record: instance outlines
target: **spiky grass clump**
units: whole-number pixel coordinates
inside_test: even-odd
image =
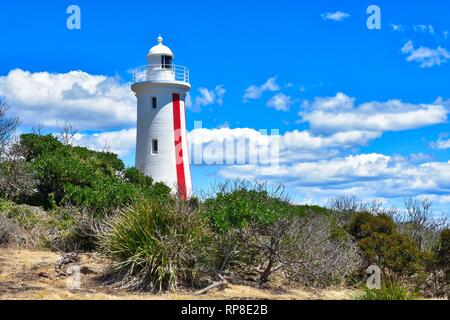
[[[207,246],[207,231],[203,222],[198,215],[185,204],[179,201],[175,201],[169,204],[159,204],[149,200],[143,200],[121,211],[108,225],[108,231],[100,237],[100,250],[113,261],[111,279],[125,287],[133,289],[155,291],[174,290],[181,285],[194,285],[201,273],[203,259],[206,257],[205,250]]]
[[[364,288],[362,293],[357,295],[355,298],[357,300],[414,300],[418,298],[418,295],[412,292],[406,287],[402,285],[391,283],[387,283],[380,288],[382,289],[372,289]]]

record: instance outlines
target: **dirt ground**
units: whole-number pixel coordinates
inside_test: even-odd
[[[202,295],[194,295],[194,292],[184,292],[157,294],[134,293],[104,285],[96,279],[107,266],[107,262],[103,260],[94,254],[83,254],[78,265],[88,271],[80,276],[81,283],[79,288],[70,288],[70,276],[62,275],[55,270],[55,265],[59,255],[55,252],[4,249],[0,249],[0,299],[44,299],[48,300],[63,299],[76,300],[80,299],[111,300],[124,299],[128,300],[145,299],[153,300],[162,299],[178,300],[189,299],[295,299],[303,300],[316,299],[326,299],[330,300],[341,299],[351,299],[356,292],[348,289],[322,290],[316,290],[301,288],[277,289],[260,289],[248,286],[238,285],[229,285],[224,289],[213,289]]]

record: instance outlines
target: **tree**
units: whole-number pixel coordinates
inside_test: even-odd
[[[438,240],[436,245],[433,249],[435,265],[436,269],[443,271],[444,280],[447,285],[450,285],[450,229],[444,229],[441,233]]]
[[[16,199],[27,195],[31,193],[34,184],[31,168],[23,159],[23,151],[13,140],[13,138],[15,131],[21,122],[19,118],[7,114],[9,108],[4,101],[0,100],[0,196],[7,198]]]
[[[9,108],[6,103],[2,100],[0,100],[0,159],[2,159],[5,155],[6,150],[8,145],[11,141],[13,135],[15,131],[21,122],[18,117],[12,116],[7,114]]]
[[[373,215],[367,212],[362,212],[356,214],[346,228],[351,235],[357,240],[363,253],[366,267],[372,264],[376,264],[381,267],[386,275],[403,276],[409,276],[420,270],[421,255],[415,242],[407,236],[398,232],[396,223],[392,218],[385,214]]]
[[[440,232],[446,225],[446,219],[439,220],[433,216],[432,201],[427,198],[420,200],[414,198],[405,199],[406,216],[400,220],[401,232],[407,235],[414,240],[421,251],[430,251],[437,240]]]
[[[343,226],[349,223],[355,214],[365,212],[376,215],[384,214],[394,219],[398,216],[398,210],[395,208],[385,208],[382,201],[378,200],[366,201],[360,201],[354,196],[341,196],[329,200],[328,208],[335,218],[340,226]]]
[[[67,146],[73,144],[76,134],[77,136],[78,130],[73,125],[68,123],[63,123],[65,124],[61,126],[58,124],[59,133],[57,137],[60,142]]]

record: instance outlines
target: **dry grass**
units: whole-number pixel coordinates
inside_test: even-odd
[[[81,259],[81,266],[87,266],[98,274],[81,275],[81,290],[69,290],[66,285],[66,278],[58,275],[54,268],[58,254],[47,251],[37,251],[4,249],[0,251],[0,299],[44,299],[49,300],[58,299],[65,299],[76,300],[80,299],[111,300],[123,299],[132,300],[141,299],[156,300],[161,299],[174,300],[197,299],[298,299],[302,300],[317,299],[351,299],[355,292],[347,289],[323,290],[316,290],[300,288],[288,288],[283,290],[274,288],[268,289],[262,289],[241,285],[231,285],[222,290],[212,290],[204,295],[196,296],[191,292],[184,292],[157,294],[133,293],[103,285],[95,279],[107,268],[107,262],[94,254],[82,254]]]

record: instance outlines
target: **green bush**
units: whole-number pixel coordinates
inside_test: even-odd
[[[265,185],[251,184],[245,181],[228,181],[218,186],[219,191],[212,197],[205,200],[201,208],[202,216],[208,221],[209,225],[214,232],[214,245],[212,249],[215,269],[219,274],[229,270],[238,276],[250,271],[263,263],[265,253],[248,241],[250,233],[259,239],[258,234],[264,230],[268,231],[269,226],[276,223],[283,215],[288,215],[289,203],[283,199],[279,193],[269,191]]]
[[[53,153],[62,149],[63,145],[52,135],[43,136],[32,134],[23,134],[20,138],[20,146],[24,149],[25,157],[27,162],[31,162],[35,160],[41,156],[46,154]]]
[[[447,279],[450,284],[450,229],[444,229],[441,233],[437,244],[433,251],[435,255],[435,260],[438,268],[446,270],[447,275]]]
[[[61,203],[75,205],[81,207],[86,207],[101,214],[105,212],[111,212],[112,210],[128,204],[142,197],[141,190],[132,185],[126,183],[115,178],[99,177],[97,180],[93,181],[90,186],[83,186],[71,184],[66,184],[64,189],[65,193]]]
[[[391,283],[387,283],[380,288],[382,289],[369,289],[366,287],[364,288],[362,293],[355,296],[355,300],[414,300],[418,298],[418,296],[416,293],[412,293],[406,286]]]
[[[31,164],[24,161],[20,156],[20,154],[15,154],[13,158],[7,159],[0,159],[0,197],[20,202],[28,198],[33,192],[35,183],[33,173],[33,169]]]
[[[394,221],[388,216],[384,214],[375,215],[365,212],[361,212],[355,214],[350,222],[347,226],[347,230],[358,242],[365,259],[366,265],[376,264],[383,269],[386,274],[392,273],[397,276],[410,276],[420,270],[421,266],[421,254],[417,246],[413,240],[404,235],[400,234]]]
[[[153,198],[158,201],[168,201],[170,194],[170,189],[162,183],[153,183],[152,179],[144,175],[134,168],[125,169],[123,162],[114,154],[106,152],[98,152],[79,147],[64,145],[51,135],[41,136],[27,134],[21,136],[20,144],[25,151],[25,157],[33,166],[37,183],[37,204],[52,209],[61,205],[73,205],[91,210],[101,214],[105,213],[129,204],[143,197]]]
[[[46,246],[54,250],[65,252],[84,251],[91,251],[96,248],[99,231],[95,229],[102,224],[102,221],[96,217],[94,213],[84,210],[84,211],[72,206],[66,206],[64,207],[58,207],[48,213],[48,219],[46,223],[47,234],[45,238],[46,242]]]
[[[89,187],[96,179],[97,175],[95,169],[88,164],[83,163],[80,159],[69,157],[67,155],[56,153],[50,153],[42,156],[37,159],[34,164],[39,192],[44,201],[48,200],[49,194],[53,194],[58,205],[64,197],[65,193],[65,187],[71,185],[82,187]]]
[[[431,283],[432,286],[428,285],[432,295],[439,296],[450,296],[450,229],[443,229],[440,234],[437,242],[431,252],[427,256],[427,271],[431,276],[433,280]],[[430,284],[428,281],[427,284]]]
[[[11,208],[14,204],[14,202],[0,198],[0,213],[1,213]]]
[[[113,261],[113,265],[110,279],[115,282],[119,281],[123,286],[135,289],[156,291],[169,290],[174,290],[181,285],[195,285],[203,272],[201,267],[208,257],[205,251],[209,249],[208,238],[208,233],[203,222],[196,213],[191,212],[186,205],[178,202],[167,204],[161,204],[148,199],[136,203],[121,211],[109,224],[109,231],[100,237],[100,250]]]
[[[24,246],[39,248],[46,247],[46,238],[50,231],[50,229],[48,222],[50,217],[43,209],[36,207],[25,205],[17,205],[9,201],[7,204],[3,206],[3,210],[0,210],[0,218],[4,219],[4,221],[10,221],[11,225],[17,226],[17,239],[25,239]],[[18,241],[13,241],[14,243],[18,243]]]
[[[123,163],[116,154],[108,152],[98,152],[82,147],[65,145],[58,141],[58,139],[52,135],[23,134],[20,138],[20,145],[24,151],[26,160],[29,162],[33,162],[43,156],[51,154],[60,154],[64,156],[77,158],[86,163],[91,163],[96,167],[101,168],[103,172],[110,175],[114,175],[116,171],[121,171],[125,168]]]
[[[97,237],[96,231],[92,229],[95,225],[100,223],[100,220],[96,219],[92,213],[88,211],[81,211],[77,208],[72,206],[58,207],[52,210],[46,211],[40,208],[26,205],[17,205],[12,202],[0,201],[0,218],[2,218],[5,226],[9,226],[8,230],[12,230],[11,226],[17,226],[18,235],[15,239],[26,239],[27,246],[32,246],[36,248],[50,248],[59,251],[75,251],[82,250],[87,251],[95,248]]]
[[[25,205],[13,205],[6,210],[2,214],[8,218],[13,220],[26,230],[30,231],[45,220],[46,213],[44,211],[34,207]]]
[[[282,188],[269,188],[266,184],[250,183],[243,181],[228,181],[218,186],[219,190],[212,198],[206,199],[201,207],[203,215],[209,223],[214,233],[213,259],[216,272],[229,274],[236,278],[249,278],[264,283],[268,281],[276,271],[286,274],[288,266],[294,265],[294,255],[288,256],[291,248],[296,245],[295,241],[298,237],[291,227],[295,219],[305,219],[312,214],[321,215],[328,213],[326,209],[313,206],[292,205],[284,195]]]
[[[229,230],[236,229],[243,229],[251,224],[256,224],[267,225],[273,223],[282,216],[288,216],[290,207],[289,203],[276,194],[272,194],[262,186],[255,186],[245,183],[237,185],[235,189],[222,191],[218,192],[215,197],[205,200],[203,213],[215,231],[221,233],[225,233]]]
[[[0,247],[16,246],[24,248],[28,246],[32,243],[33,239],[30,235],[30,233],[25,230],[17,223],[14,220],[10,219],[3,215],[0,215]]]

